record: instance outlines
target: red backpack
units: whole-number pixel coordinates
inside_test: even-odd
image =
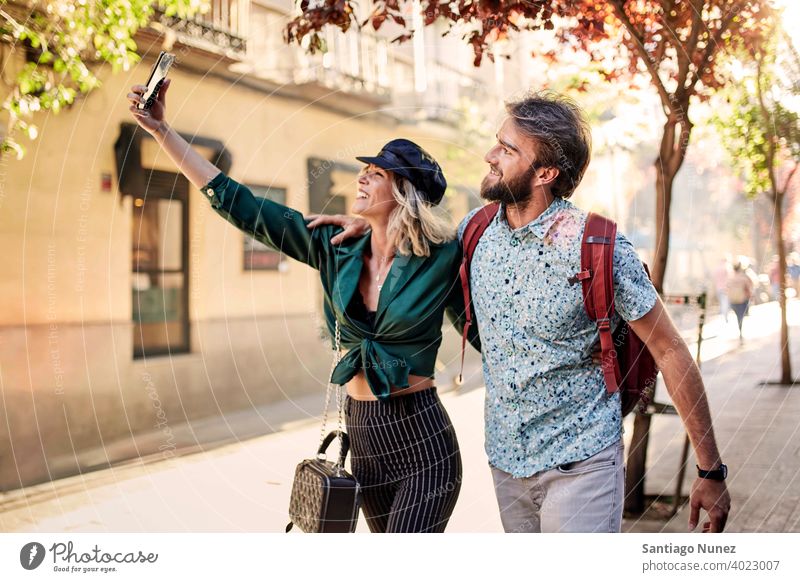
[[[590,319],[598,323],[602,354],[601,363],[607,392],[611,394],[621,389],[622,415],[629,414],[637,404],[643,413],[646,408],[658,371],[655,361],[644,343],[624,320],[612,331],[610,325],[610,319],[614,311],[613,274],[613,257],[617,226],[615,222],[594,213],[588,214],[581,247],[581,271],[569,279],[571,283],[581,282],[584,306]],[[480,209],[468,222],[462,237],[463,257],[460,269],[460,276],[464,297],[466,322],[462,337],[462,371],[468,330],[472,324],[471,296],[469,286],[469,276],[471,261],[480,238],[499,210],[498,203],[492,203]],[[650,278],[648,267],[644,265],[646,272]]]

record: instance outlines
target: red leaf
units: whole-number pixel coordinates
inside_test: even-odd
[[[408,41],[412,39],[413,37],[413,33],[409,33],[398,36],[391,41],[391,42],[400,44]]]

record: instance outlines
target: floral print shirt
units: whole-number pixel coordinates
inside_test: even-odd
[[[490,464],[517,477],[526,477],[562,464],[586,459],[621,438],[622,424],[619,393],[607,395],[600,365],[592,363],[591,352],[598,339],[597,325],[585,314],[581,285],[567,281],[580,271],[581,242],[587,213],[558,197],[538,218],[515,230],[508,225],[502,206],[480,239],[472,259],[470,288],[482,346],[483,369],[486,386],[485,413],[485,447]],[[613,266],[616,313],[611,323],[615,326],[620,316],[627,321],[639,319],[653,308],[658,296],[630,242],[619,232],[616,237]],[[459,239],[465,227],[475,210],[459,226]]]

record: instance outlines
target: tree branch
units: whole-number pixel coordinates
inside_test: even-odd
[[[767,109],[763,94],[763,57],[762,46],[756,51],[756,90],[759,109],[766,132],[767,142],[767,169],[770,182],[771,192],[773,199],[777,200],[780,193],[777,183],[777,178],[774,165],[776,149],[775,136]]]
[[[795,162],[794,165],[788,174],[784,183],[783,187],[781,188],[781,192],[785,194],[788,189],[792,179],[800,166],[800,162]]]
[[[686,50],[685,48],[686,59],[679,65],[679,69],[677,77],[678,82],[677,85],[680,90],[685,89],[686,83],[695,51],[699,40],[700,31],[702,27],[702,13],[704,0],[694,0],[691,5],[691,27],[689,35],[686,42]]]
[[[728,28],[733,19],[739,12],[746,0],[739,0],[733,4],[727,14],[721,19],[719,28],[713,36],[708,39],[705,52],[698,65],[697,72],[690,86],[686,88],[688,96],[694,94],[698,80],[702,77],[702,72],[705,69],[714,53],[715,47],[721,43],[721,37]]]
[[[654,51],[653,51],[655,62],[655,66],[659,67],[663,59],[665,50],[667,45],[666,38],[667,34],[662,34],[661,38],[658,42]],[[674,0],[665,1],[664,11],[665,17],[665,27],[671,30],[669,18],[669,14],[674,6]]]
[[[624,10],[624,0],[611,0],[611,4],[617,17],[621,22],[633,40],[640,58],[644,63],[651,77],[661,99],[663,105],[667,112],[672,111],[672,104],[670,99],[670,95],[660,77],[657,68],[651,59],[644,45],[643,39]]]
[[[677,81],[677,92],[684,86],[691,62],[692,58],[692,51],[686,46],[688,38],[685,40],[680,37],[677,30],[677,15],[675,21],[675,26],[670,28],[674,39],[678,69],[676,77]],[[689,38],[697,34],[698,24],[698,19],[696,16],[695,6],[698,0],[693,0],[690,15],[691,25],[690,27]]]

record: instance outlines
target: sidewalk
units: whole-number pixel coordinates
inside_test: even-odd
[[[319,440],[319,426],[313,419],[282,424],[276,433],[226,445],[214,450],[165,460],[150,458],[0,496],[0,531],[54,532],[243,531],[282,532],[287,520],[287,507],[295,464],[313,453]],[[712,322],[707,328],[703,354],[703,371],[723,458],[730,467],[729,487],[734,501],[727,531],[800,531],[800,459],[799,434],[800,390],[774,386],[758,387],[759,381],[777,379],[779,370],[777,305],[769,304],[754,308],[744,327],[749,340],[740,349],[733,323]],[[483,446],[483,389],[469,388],[441,395],[456,428],[463,455],[464,477],[461,493],[448,532],[502,532]],[[672,494],[683,438],[682,425],[677,417],[659,416],[653,419],[648,459],[647,494]],[[685,507],[670,521],[625,520],[624,531],[685,532],[689,507]],[[800,306],[791,303],[793,362],[800,369]],[[290,405],[316,411],[317,402],[295,402]],[[688,492],[694,472],[688,470],[684,493]],[[626,442],[631,437],[630,418],[626,422]],[[668,402],[661,387],[656,399]],[[362,517],[358,531],[368,531]]]
[[[734,323],[725,328],[722,341],[710,346],[710,352],[726,351],[722,356],[710,358],[705,349],[702,370],[714,421],[715,432],[723,460],[729,467],[728,487],[732,498],[732,511],[725,530],[733,532],[800,532],[800,415],[800,383],[792,387],[760,385],[764,381],[776,381],[780,375],[779,332],[779,312],[776,302],[752,308],[744,324],[746,343],[740,348],[735,338]],[[673,495],[684,435],[680,420],[674,416],[658,416],[653,419],[648,454],[646,489],[648,494]],[[625,520],[623,530],[636,532],[686,532],[690,511],[688,503],[670,521]],[[800,378],[800,311],[797,301],[791,301],[789,311],[790,339],[794,377]],[[696,473],[694,457],[691,453],[682,493],[687,496]],[[658,400],[668,401],[660,391]]]
[[[125,466],[62,480],[52,486],[34,486],[40,496],[48,495],[49,499],[28,504],[22,494],[12,500],[8,495],[0,510],[0,531],[79,531],[84,532],[109,531],[156,532],[179,531],[247,531],[282,532],[287,522],[287,509],[294,469],[299,461],[312,455],[318,445],[320,429],[316,422],[305,421],[274,434],[222,447],[213,451],[162,461]],[[474,390],[463,396],[444,394],[443,399],[455,423],[462,449],[473,453],[464,455],[464,479],[461,496],[452,522],[454,531],[501,531],[493,496],[491,479],[482,450],[483,431],[475,429],[482,426],[482,391]],[[368,531],[362,517],[358,531]]]

